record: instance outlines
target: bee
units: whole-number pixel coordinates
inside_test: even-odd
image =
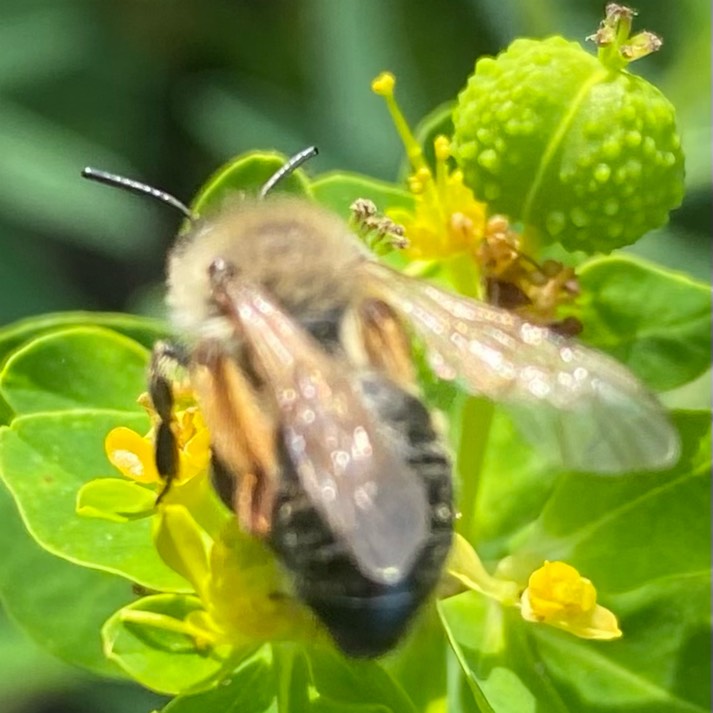
[[[149,391],[160,419],[156,440],[156,467],[169,485],[179,462],[170,425],[173,405],[169,363],[184,363],[211,435],[213,478],[220,495],[232,506],[243,528],[268,542],[291,577],[298,597],[308,605],[346,655],[376,657],[394,647],[438,581],[451,544],[455,516],[451,459],[418,392],[411,345],[414,338],[424,345],[432,371],[439,378],[512,407],[527,436],[543,444],[564,468],[606,473],[667,467],[678,458],[678,437],[656,399],[625,368],[612,359],[523,320],[504,309],[469,299],[389,268],[373,259],[342,219],[306,199],[270,194],[276,184],[317,152],[311,147],[293,157],[265,183],[257,198],[241,198],[220,208],[214,215],[196,216],[176,198],[141,183],[88,168],[85,177],[153,196],[180,209],[190,222],[168,255],[167,303],[182,344],[157,343],[151,361]]]

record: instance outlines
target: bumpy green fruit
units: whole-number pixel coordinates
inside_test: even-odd
[[[491,210],[539,229],[546,242],[561,242],[568,250],[606,251],[635,242],[644,233],[665,223],[670,210],[681,204],[684,167],[674,108],[658,89],[640,77],[619,68],[607,66],[577,44],[555,37],[540,41],[519,39],[497,58],[480,58],[454,113],[453,153],[475,195],[489,204]]]

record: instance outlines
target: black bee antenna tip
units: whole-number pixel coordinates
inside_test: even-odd
[[[298,168],[313,157],[317,156],[319,152],[317,146],[310,146],[289,158],[284,165],[279,168],[265,183],[262,187],[259,194],[260,198],[264,198],[278,183],[291,174]]]
[[[82,177],[102,184],[123,189],[136,194],[147,195],[169,205],[178,210],[187,218],[191,221],[196,220],[196,215],[182,202],[171,194],[144,183],[122,176],[110,173],[90,167],[85,167],[81,173]]]

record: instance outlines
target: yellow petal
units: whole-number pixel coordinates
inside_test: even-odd
[[[558,617],[554,616],[545,620],[534,614],[529,599],[529,593],[526,589],[521,598],[521,614],[525,620],[535,623],[543,623],[566,631],[581,638],[596,640],[612,640],[622,636],[616,616],[612,611],[600,605],[596,605],[590,612],[573,617],[563,616]]]
[[[597,593],[591,581],[581,576],[575,568],[563,562],[545,562],[543,566],[531,574],[528,586],[522,594],[520,602],[521,614],[527,621],[547,624],[564,630],[583,638],[603,640],[617,638],[622,635],[616,617],[611,611],[596,603]]]
[[[210,558],[211,576],[208,583],[207,608],[213,619],[222,630],[232,635],[235,640],[265,641],[270,640],[312,640],[322,635],[314,615],[288,593],[281,571],[268,547],[262,542],[241,531],[237,523],[233,518],[213,545]]]
[[[575,568],[563,562],[545,562],[543,566],[534,572],[530,577],[528,589],[530,602],[533,612],[541,621],[566,614],[573,616],[591,611],[596,604],[596,590],[589,580],[581,576]]]
[[[194,434],[185,444],[179,452],[180,465],[179,466],[179,480],[185,481],[207,471],[210,465],[211,454],[210,445],[210,436],[206,428],[201,428],[200,430],[196,430]]]
[[[445,573],[439,586],[439,596],[444,597],[451,596],[468,589],[479,592],[506,605],[513,605],[517,603],[518,588],[515,582],[499,579],[489,574],[474,549],[467,540],[460,535],[456,533],[453,543],[445,568]]]
[[[160,479],[154,463],[154,448],[151,442],[132,430],[124,427],[118,427],[109,432],[105,440],[105,451],[109,460],[123,475],[140,483],[158,482]]]

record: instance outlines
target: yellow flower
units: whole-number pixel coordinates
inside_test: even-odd
[[[236,519],[232,519],[225,527],[212,545],[209,558],[210,576],[201,598],[216,628],[223,633],[227,641],[240,641],[261,642],[271,640],[311,640],[324,635],[311,612],[291,594],[283,573],[269,548],[261,541],[241,531]]]
[[[597,604],[597,592],[591,581],[581,576],[575,568],[563,562],[546,562],[530,576],[528,586],[522,594],[520,604],[523,618],[529,621],[544,623],[563,629],[583,638],[598,639],[611,639],[620,637],[622,634],[615,616],[611,611]]]
[[[105,440],[105,451],[109,460],[124,476],[141,483],[155,483],[160,481],[154,460],[154,451],[153,440],[125,427],[119,427],[111,430]]]
[[[158,483],[162,480],[156,469],[154,447],[155,426],[144,436],[126,427],[119,427],[111,430],[105,440],[105,451],[110,462],[125,476],[139,483]],[[178,444],[179,460],[178,483],[184,482],[207,470],[210,462],[210,437],[200,412],[195,405],[188,405],[175,413],[172,428]],[[158,417],[150,402],[147,394],[142,394],[138,400],[147,410],[154,424],[158,422]]]
[[[439,587],[439,595],[445,598],[467,590],[472,590],[500,603],[503,607],[519,607],[522,617],[529,622],[540,623],[563,629],[581,638],[605,640],[622,636],[615,614],[598,604],[596,590],[591,581],[581,576],[575,568],[563,562],[548,562],[531,574],[527,587],[518,598],[522,586],[511,573],[512,559],[508,558],[502,561],[495,574],[490,575],[470,543],[460,535],[456,534],[442,580]]]
[[[268,546],[260,540],[242,531],[236,519],[230,516],[214,534],[208,534],[187,506],[168,504],[160,511],[154,534],[154,544],[165,563],[191,583],[204,609],[194,613],[186,632],[200,645],[202,640],[211,644],[248,645],[278,640],[311,640],[324,635],[310,611],[291,595],[283,573]]]
[[[404,251],[410,258],[417,260],[444,260],[457,255],[468,255],[479,286],[468,284],[473,276],[466,273],[466,281],[457,278],[461,291],[515,312],[528,321],[548,326],[570,336],[579,333],[581,325],[572,317],[559,321],[558,307],[571,303],[578,294],[578,286],[572,269],[550,259],[541,265],[532,257],[531,239],[513,230],[507,218],[501,215],[488,216],[487,204],[478,201],[464,182],[462,172],[451,167],[450,143],[447,137],[439,136],[434,140],[435,174],[425,160],[421,146],[414,136],[395,99],[394,92],[396,81],[392,74],[385,72],[372,81],[372,91],[384,98],[413,169],[408,179],[408,186],[415,199],[415,208],[410,210],[402,208],[387,210],[386,215],[402,227],[407,246]]]
[[[470,189],[464,185],[462,171],[451,169],[448,162],[450,155],[450,143],[447,137],[441,135],[435,139],[434,145],[436,162],[435,175],[426,162],[420,145],[413,135],[394,97],[395,77],[385,71],[372,82],[372,90],[385,99],[395,125],[404,144],[413,171],[408,180],[409,188],[415,197],[416,205],[414,212],[401,209],[388,211],[387,215],[396,222],[404,226],[409,243],[407,250],[411,257],[418,259],[442,259],[458,253],[474,251],[484,234],[486,223],[486,206],[475,199]]]

